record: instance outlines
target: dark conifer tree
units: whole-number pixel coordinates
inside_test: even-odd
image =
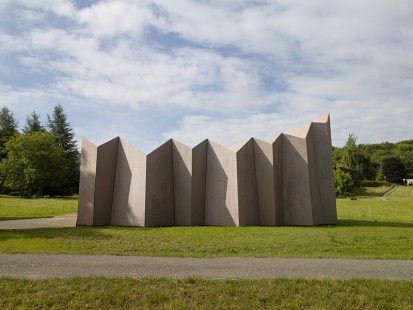
[[[405,167],[400,157],[394,156],[390,156],[392,157],[387,157],[383,159],[382,166],[382,174],[386,181],[391,183],[402,184],[403,184],[403,180],[406,176],[406,172]]]
[[[23,130],[24,135],[25,134],[28,134],[38,132],[45,132],[45,130],[43,126],[41,125],[39,113],[38,115],[34,110],[26,119],[26,124]]]
[[[65,149],[66,157],[70,161],[69,169],[68,180],[67,184],[63,187],[55,190],[55,194],[62,195],[69,195],[74,193],[78,191],[79,171],[79,154],[74,136],[73,130],[71,126],[67,120],[66,114],[64,112],[63,108],[60,104],[55,107],[52,116],[47,116],[48,120],[47,124],[49,131],[55,138],[57,143]]]
[[[18,123],[13,114],[5,105],[0,111],[0,157],[2,158],[6,157],[6,154],[4,150],[4,146],[7,141],[14,135],[18,133],[17,126],[18,128]]]

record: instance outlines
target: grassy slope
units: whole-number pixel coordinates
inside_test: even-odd
[[[56,253],[103,254],[154,256],[202,257],[246,256],[267,257],[322,257],[403,259],[413,259],[413,187],[398,189],[388,196],[388,201],[376,197],[354,200],[338,199],[339,226],[307,227],[164,227],[160,228],[94,227],[0,231],[0,253]]]
[[[0,196],[0,220],[9,220],[31,218],[40,218],[49,217],[77,212],[77,197],[57,198],[41,198],[29,199],[7,196]]]
[[[226,309],[230,308],[245,309],[385,309],[399,308],[413,309],[413,282],[406,282],[368,280],[288,280],[284,279],[268,280],[207,280],[195,279],[177,280],[145,278],[141,279],[121,278],[74,278],[36,281],[28,280],[4,279],[0,280],[0,309],[30,308],[77,309],[139,308],[150,309]]]

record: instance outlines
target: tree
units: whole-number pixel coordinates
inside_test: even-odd
[[[18,124],[12,112],[5,106],[0,110],[0,157],[3,158],[5,157],[5,153],[4,148],[6,142],[14,135],[18,132],[17,128]]]
[[[345,150],[343,158],[343,165],[347,168],[351,170],[357,170],[358,153],[357,141],[357,137],[353,134],[349,134],[348,139],[344,148]]]
[[[48,191],[53,188],[62,186],[66,182],[68,166],[68,161],[65,157],[64,149],[56,143],[54,138],[51,134],[43,132],[36,132],[25,135],[16,135],[6,142],[5,147],[7,154],[7,158],[3,159],[0,166],[0,170],[4,186],[10,190],[22,195],[28,196],[50,194]]]
[[[40,116],[34,110],[26,119],[26,124],[23,130],[24,135],[25,134],[28,134],[36,132],[44,132],[45,130],[41,124],[40,121]]]
[[[79,175],[79,153],[77,149],[77,145],[74,139],[74,135],[73,130],[68,121],[63,109],[62,105],[56,105],[52,117],[47,116],[48,120],[47,124],[49,131],[54,137],[58,145],[60,145],[65,151],[65,155],[69,162],[68,181],[64,186],[57,190],[57,194],[71,194],[75,193],[78,189]]]
[[[335,187],[336,197],[349,197],[352,190],[353,190],[354,186],[353,180],[350,174],[340,169],[340,167],[334,171],[334,177]]]
[[[387,157],[383,159],[382,166],[382,173],[384,180],[391,183],[402,184],[403,182],[403,178],[407,177],[406,176],[406,170],[404,165],[400,157],[394,156],[390,156],[392,157]]]

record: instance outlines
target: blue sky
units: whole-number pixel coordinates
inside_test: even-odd
[[[227,146],[238,143],[252,136],[265,139],[292,128],[327,112],[331,113],[333,145],[343,145],[349,133],[355,133],[363,143],[401,140],[413,138],[413,2],[409,0],[367,1],[297,1],[164,0],[144,1],[114,0],[98,1],[37,0],[0,0],[0,105],[6,105],[13,111],[23,128],[26,115],[34,110],[41,114],[43,122],[57,103],[63,105],[78,139],[84,136],[99,144],[119,135],[147,153],[171,136],[192,147],[207,137]]]

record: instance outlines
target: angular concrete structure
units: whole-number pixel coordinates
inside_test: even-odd
[[[116,138],[98,147],[84,138],[82,146],[78,220],[77,225],[167,226],[176,225],[206,225],[229,226],[272,225],[309,225],[336,224],[337,219],[333,178],[331,146],[331,132],[329,115],[322,115],[313,122],[266,141],[252,138],[244,143],[227,148],[206,139],[192,149],[175,140],[169,140],[146,156],[122,139]]]
[[[282,170],[282,136],[280,136],[271,143],[256,139],[254,139],[254,155],[256,171],[257,193],[260,218],[260,224],[266,226],[279,225],[283,225],[284,219],[283,209],[281,200]]]
[[[228,226],[239,226],[237,184],[237,176],[236,153],[216,143],[209,141],[207,148],[207,161],[206,180],[205,203],[205,225]]]
[[[205,195],[206,173],[206,150],[208,143],[207,139],[192,149],[177,141],[172,140],[173,148],[172,156],[173,158],[174,194],[175,225],[204,225],[205,221]]]
[[[95,203],[94,199],[95,197],[96,164],[97,162],[97,147],[87,139],[82,139],[81,156],[80,174],[79,185],[79,195],[78,204],[77,225],[93,225],[93,215]]]
[[[169,140],[158,148],[147,155],[146,178],[146,191],[145,214],[145,226],[170,226],[175,224],[174,197],[174,182],[173,167],[172,144],[172,140]]]
[[[117,158],[117,151],[119,138],[115,138],[97,147],[87,140],[83,140],[82,147],[80,180],[78,218],[77,225],[109,225],[111,222],[111,214],[115,173]]]
[[[138,226],[145,227],[145,208],[146,186],[146,155],[139,151],[122,139],[120,139],[118,149],[115,179],[114,185],[111,218],[111,225]]]

